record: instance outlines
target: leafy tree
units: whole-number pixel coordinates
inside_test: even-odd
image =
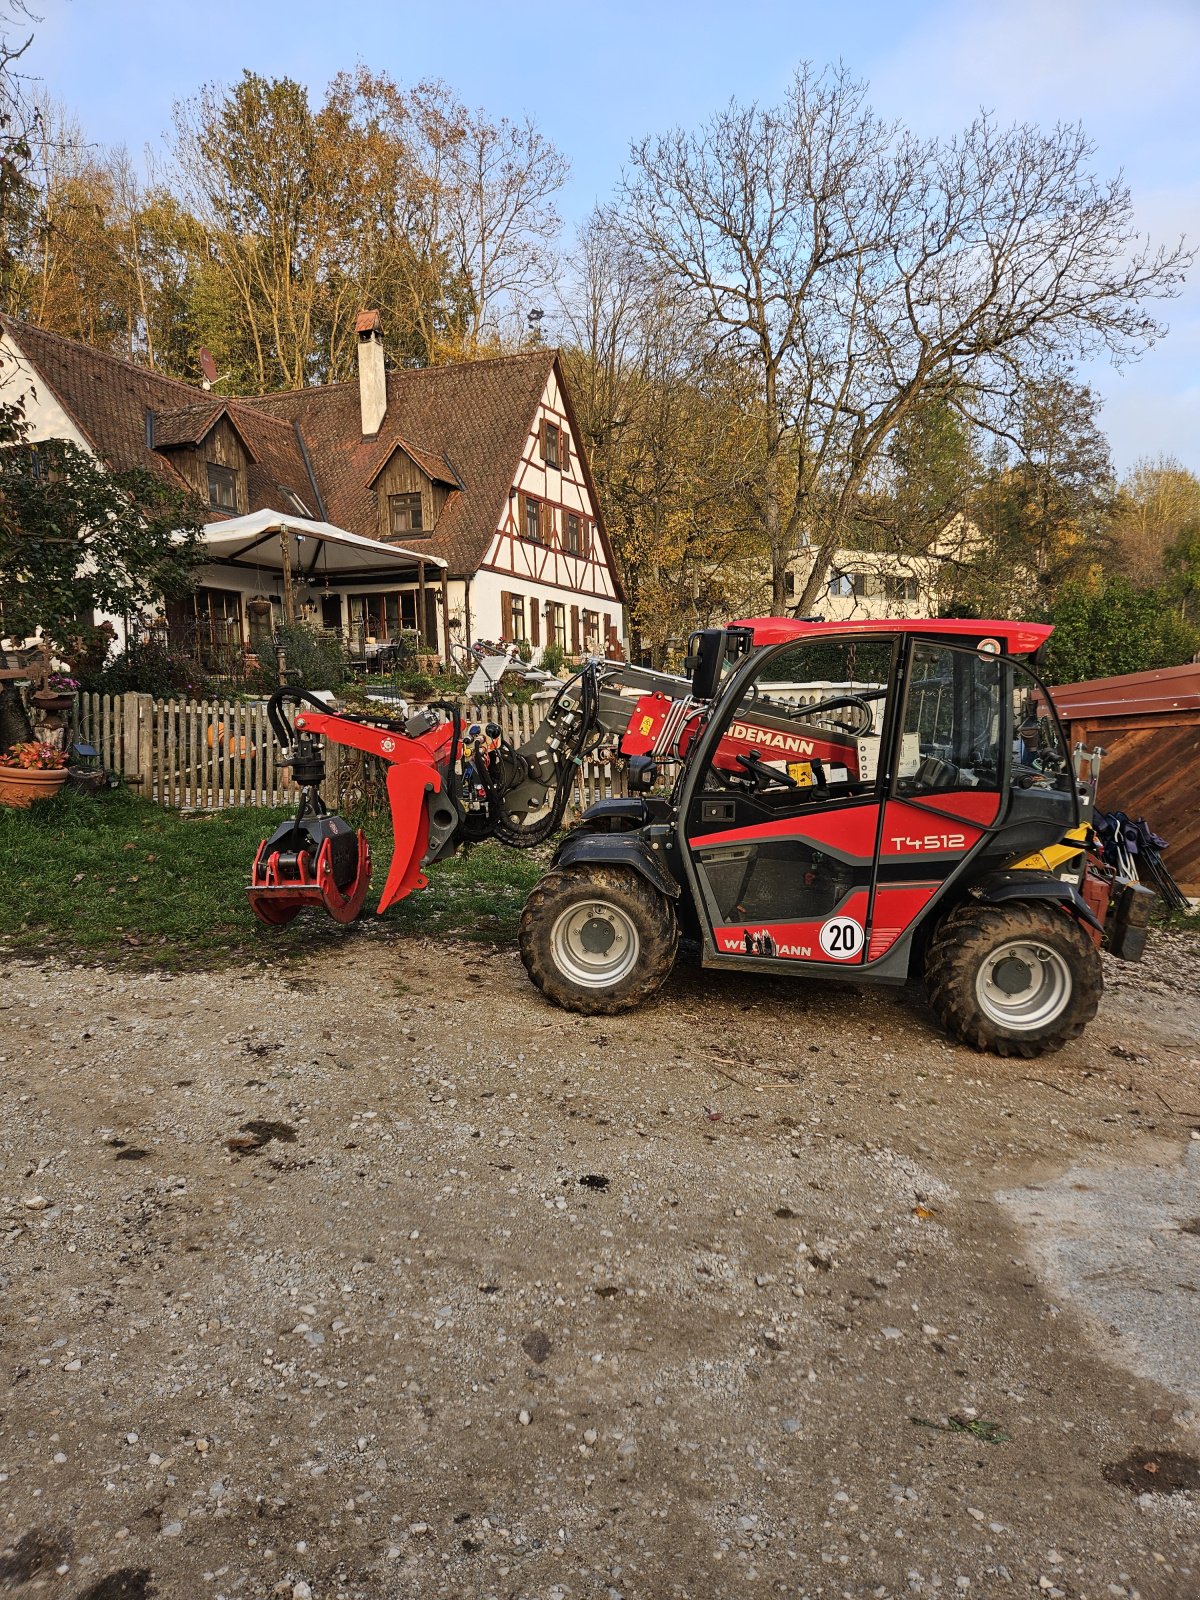
[[[1113,502],[1114,486],[1107,441],[1098,423],[1099,401],[1091,390],[1060,374],[1045,383],[1031,385],[1019,394],[985,464],[981,479],[967,506],[970,533],[960,550],[942,552],[942,603],[986,616],[1032,615],[1046,610],[1064,586],[1098,571],[1109,545],[1108,520]]]
[[[1073,581],[1067,585],[1044,618],[1055,625],[1047,654],[1047,672],[1051,683],[1065,683],[1166,667],[1187,662],[1200,644],[1200,630],[1178,614],[1161,590],[1137,587],[1121,574],[1112,574],[1097,582]]]
[[[0,6],[0,291],[6,293],[14,263],[12,241],[26,230],[36,202],[36,191],[30,180],[29,171],[33,153],[32,142],[37,130],[37,112],[30,104],[17,65],[32,43],[32,32],[14,39],[11,30],[19,22],[22,34],[31,17],[20,0],[10,0]]]
[[[467,110],[441,82],[403,89],[386,76],[363,69],[336,77],[320,105],[296,81],[246,72],[229,91],[211,86],[176,108],[174,189],[202,234],[203,250],[195,257],[196,320],[236,387],[270,389],[350,376],[355,356],[354,313],[365,304],[379,305],[399,359],[421,363],[470,356],[496,349],[522,298],[537,292],[549,279],[548,248],[559,228],[552,197],[566,179],[567,163],[529,120],[518,124]]]
[[[1177,537],[1165,552],[1166,591],[1184,621],[1200,630],[1200,514],[1196,514],[1179,528]]]
[[[50,440],[33,447],[18,443],[0,450],[0,499],[5,517],[0,529],[0,591],[4,596],[4,629],[18,639],[41,631],[69,659],[91,632],[95,610],[119,616],[136,612],[161,597],[172,598],[187,592],[204,557],[201,529],[202,508],[157,476],[141,469],[112,474],[95,458],[67,440]]]
[[[608,527],[625,580],[631,615],[631,650],[660,664],[693,627],[761,604],[760,577],[750,537],[756,430],[748,420],[755,400],[737,366],[706,352],[685,307],[648,272],[645,262],[625,245],[602,215],[584,229],[571,264],[570,285],[561,302],[564,362]]]

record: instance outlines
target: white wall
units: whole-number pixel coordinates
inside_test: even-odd
[[[49,387],[33,367],[10,332],[4,330],[0,335],[0,401],[7,403],[23,402],[28,439],[34,443],[51,439],[66,439],[90,455],[94,452],[88,441],[56,399]],[[96,611],[93,620],[98,624],[108,621],[116,633],[115,648],[119,650],[125,645],[125,630],[123,618]]]
[[[471,582],[471,615],[472,639],[498,640],[503,636],[501,592],[522,595],[526,598],[527,633],[531,632],[528,619],[531,606],[536,603],[542,609],[547,601],[565,605],[567,621],[567,651],[571,653],[570,615],[572,606],[596,612],[600,617],[600,626],[603,630],[603,618],[607,615],[611,626],[616,628],[620,642],[625,644],[621,604],[615,600],[580,594],[573,590],[482,569]],[[545,616],[543,608],[540,629],[541,647],[549,642],[546,633]],[[605,642],[602,636],[601,653]]]
[[[852,549],[839,549],[834,553],[822,588],[810,606],[811,611],[830,621],[897,619],[937,614],[936,585],[940,565],[929,558],[899,556]],[[840,573],[865,575],[867,592],[862,595],[836,595],[829,592],[828,585],[834,575]],[[893,599],[886,593],[887,578],[904,578],[917,582],[917,597],[911,600]],[[796,595],[800,594],[809,575],[811,560],[802,553],[790,567],[795,575]]]
[[[623,649],[626,639],[623,606],[616,596],[615,575],[604,557],[598,537],[594,543],[600,559],[571,556],[561,548],[562,527],[558,527],[554,545],[536,544],[511,535],[518,529],[519,498],[513,495],[503,513],[501,526],[471,584],[470,603],[471,639],[499,639],[503,634],[500,597],[502,591],[524,596],[528,606],[549,601],[566,606],[568,621],[568,651],[571,645],[570,620],[571,606],[608,616]],[[559,524],[569,510],[595,523],[597,513],[580,466],[580,443],[571,430],[556,375],[552,369],[525,442],[521,462],[514,477],[514,489],[555,507]],[[550,466],[540,456],[542,421],[555,421],[568,442],[571,465],[567,471]]]
[[[49,387],[32,366],[11,334],[6,329],[0,336],[0,400],[10,403],[19,399],[23,402],[29,438],[34,442],[55,438],[66,439],[92,454],[89,443],[54,397]]]

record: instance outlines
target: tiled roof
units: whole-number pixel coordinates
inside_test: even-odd
[[[241,436],[252,458],[248,471],[248,498],[251,509],[299,510],[307,517],[321,517],[322,501],[316,490],[297,430],[285,420],[266,413],[256,406],[232,400],[227,409],[229,420]],[[282,503],[278,490],[283,490],[288,499]]]
[[[116,471],[141,467],[160,472],[179,485],[184,481],[171,465],[146,444],[146,412],[171,411],[197,404],[197,387],[165,376],[74,341],[8,317],[0,317],[0,327],[10,334],[36,370],[34,388],[40,378],[92,446]]]
[[[171,410],[155,410],[152,436],[154,449],[158,450],[200,443],[227,408],[224,399],[215,399],[210,402],[186,406]]]
[[[373,487],[377,479],[392,458],[398,448],[404,451],[432,481],[458,488],[462,485],[444,455],[420,447],[405,439],[392,435],[385,438],[382,447],[377,449],[369,469],[368,485]]]
[[[254,398],[253,407],[299,422],[324,495],[328,520],[369,537],[378,531],[378,508],[370,484],[397,446],[403,446],[428,472],[440,462],[440,475],[445,482],[447,466],[463,490],[450,496],[425,547],[448,561],[451,575],[473,574],[483,560],[501,520],[535,412],[556,357],[553,350],[545,350],[445,367],[394,370],[387,373],[387,409],[378,437],[363,441],[357,383],[330,385]],[[420,460],[409,440],[438,441],[443,453],[427,463]]]
[[[549,349],[443,367],[387,372],[387,410],[378,436],[362,439],[358,383],[328,385],[266,396],[225,398],[11,318],[0,316],[0,327],[8,331],[96,452],[118,470],[142,466],[184,483],[171,458],[179,447],[198,446],[223,414],[240,434],[252,459],[248,471],[249,509],[298,510],[369,538],[378,536],[379,516],[373,482],[396,449],[401,447],[433,479],[453,489],[424,548],[446,560],[454,577],[477,571],[502,520],[535,412],[557,356]],[[147,412],[154,412],[153,449],[147,442]]]

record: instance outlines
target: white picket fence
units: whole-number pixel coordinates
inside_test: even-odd
[[[288,769],[278,766],[278,745],[266,717],[266,702],[163,700],[133,693],[119,696],[84,694],[79,697],[79,738],[95,747],[101,764],[159,804],[184,810],[210,810],[242,806],[286,806],[295,802],[296,790]],[[463,723],[497,721],[508,741],[517,746],[529,740],[543,713],[530,705],[487,706],[462,704]],[[604,797],[626,794],[624,770],[612,762],[587,759],[576,780],[575,804],[581,809]],[[337,774],[331,770],[330,794],[337,785]],[[331,766],[341,753],[330,750]]]

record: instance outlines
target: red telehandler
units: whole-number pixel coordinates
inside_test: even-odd
[[[924,975],[933,1008],[952,1036],[1003,1055],[1037,1056],[1077,1036],[1096,1012],[1102,987],[1100,944],[1125,960],[1141,958],[1151,894],[1101,867],[1090,851],[1093,790],[1078,779],[1051,701],[1033,668],[1050,628],[1026,623],[934,620],[830,623],[759,617],[693,635],[688,679],[591,659],[561,688],[531,740],[514,749],[494,723],[463,728],[455,705],[431,705],[402,720],[333,712],[301,688],[276,692],[269,717],[301,792],[299,812],[259,847],[248,892],[256,916],[280,925],[311,904],[348,923],[362,910],[371,868],[367,839],[323,806],[321,738],[378,756],[386,764],[395,846],[378,911],[426,884],[424,869],[465,843],[491,837],[518,848],[544,843],[560,828],[580,761],[601,749],[627,763],[631,796],[597,802],[564,837],[521,914],[519,948],[532,981],[562,1007],[589,1013],[628,1010],[656,992],[672,968],[681,937],[697,945],[702,965],[896,984]]]

